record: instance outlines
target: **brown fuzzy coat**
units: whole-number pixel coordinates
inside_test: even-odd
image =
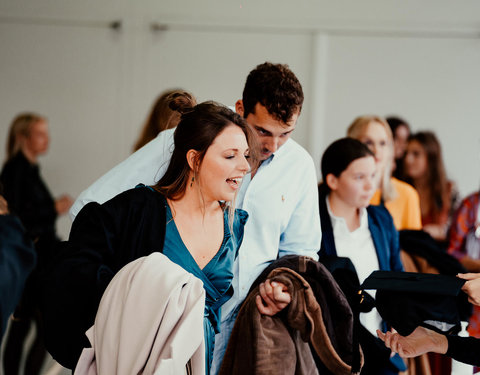
[[[351,374],[351,352],[353,317],[346,298],[327,270],[320,264],[307,257],[297,257],[294,262],[299,265],[299,273],[290,268],[282,267],[273,269],[266,278],[283,283],[291,295],[292,301],[284,311],[272,317],[261,315],[256,307],[255,298],[258,293],[258,285],[249,293],[238,314],[219,374],[224,375],[256,374],[261,375],[280,374],[311,375],[319,373],[310,349],[310,344],[325,366],[334,374],[345,375]],[[319,293],[318,285],[315,294],[310,285],[300,274],[305,272],[308,268],[323,273],[318,279],[323,288],[331,288],[327,293]],[[332,294],[337,302],[334,309],[326,304],[327,298],[325,294]]]

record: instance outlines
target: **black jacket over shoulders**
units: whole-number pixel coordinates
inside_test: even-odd
[[[165,202],[162,194],[144,187],[132,189],[118,195],[102,205],[92,202],[86,205],[77,216],[72,226],[69,241],[61,242],[56,250],[53,261],[43,277],[41,298],[42,302],[41,306],[44,317],[47,349],[57,361],[67,368],[74,368],[83,348],[89,346],[85,332],[93,325],[98,306],[104,291],[115,274],[126,264],[141,257],[163,249],[166,223]]]

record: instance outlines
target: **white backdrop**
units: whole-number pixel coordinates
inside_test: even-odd
[[[19,111],[34,110],[49,117],[52,139],[50,153],[41,160],[43,174],[55,195],[67,192],[75,196],[103,173],[128,155],[153,101],[160,92],[171,87],[182,87],[193,92],[201,100],[213,99],[231,106],[240,96],[246,76],[254,66],[267,60],[289,64],[304,86],[306,101],[294,138],[309,150],[317,165],[324,148],[333,140],[345,134],[346,126],[358,115],[368,113],[401,115],[410,121],[414,130],[429,129],[437,133],[442,143],[448,173],[457,183],[462,195],[472,192],[480,186],[480,74],[480,1],[369,1],[265,0],[261,1],[191,0],[154,1],[92,0],[78,2],[59,0],[0,0],[0,147],[4,146],[9,123]],[[68,218],[59,222],[61,235],[65,236],[69,229]],[[119,29],[111,29],[108,24],[116,20],[122,22]],[[166,26],[163,30],[152,30],[152,24]]]

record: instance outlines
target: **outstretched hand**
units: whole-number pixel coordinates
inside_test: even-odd
[[[468,281],[463,285],[462,289],[468,296],[468,301],[473,304],[480,306],[480,273],[466,273],[462,274],[458,274],[457,277],[461,278]]]
[[[433,352],[445,354],[448,348],[448,343],[447,338],[443,335],[423,327],[418,326],[409,336],[403,336],[396,332],[392,331],[393,332],[388,331],[384,333],[377,329],[377,335],[385,344],[385,346],[391,349],[393,353],[397,353],[404,358],[410,358],[418,356],[428,352]]]
[[[272,316],[276,314],[280,311],[284,309],[291,301],[291,296],[287,288],[284,284],[277,282],[272,282],[268,279],[264,283],[259,284],[259,295],[256,296],[256,304],[258,309],[261,314],[265,315]]]

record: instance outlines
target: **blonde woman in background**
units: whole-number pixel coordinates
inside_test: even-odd
[[[371,200],[369,204],[376,205],[383,204],[393,217],[394,223],[397,230],[410,229],[418,230],[422,228],[419,197],[417,192],[412,186],[393,177],[392,178],[393,156],[393,138],[391,130],[386,121],[382,117],[373,115],[358,116],[349,127],[347,131],[347,136],[359,140],[370,148],[375,155],[378,177],[378,188]]]
[[[190,93],[181,89],[172,89],[162,92],[156,100],[144,125],[139,137],[134,146],[134,151],[136,151],[155,138],[163,130],[174,128],[178,125],[180,118],[179,112],[172,110],[169,106],[170,103],[177,98],[180,98],[184,101],[189,103],[192,108],[197,104],[195,97]]]
[[[38,310],[38,283],[39,275],[44,266],[49,261],[53,246],[59,240],[56,234],[55,223],[58,216],[67,213],[73,201],[70,196],[64,195],[56,199],[51,194],[40,173],[38,158],[48,152],[49,146],[49,132],[47,118],[34,113],[22,113],[17,116],[11,124],[7,142],[7,158],[0,175],[0,180],[4,188],[4,197],[8,202],[10,211],[18,216],[26,230],[26,234],[31,238],[34,243],[38,258],[37,267],[27,280],[23,294],[19,303],[14,312],[7,337],[3,360],[5,375],[15,375],[23,372],[30,375],[39,375],[46,353],[42,337],[43,333]],[[19,367],[24,345],[32,322],[36,324],[36,333],[28,351],[24,365],[24,371]]]

